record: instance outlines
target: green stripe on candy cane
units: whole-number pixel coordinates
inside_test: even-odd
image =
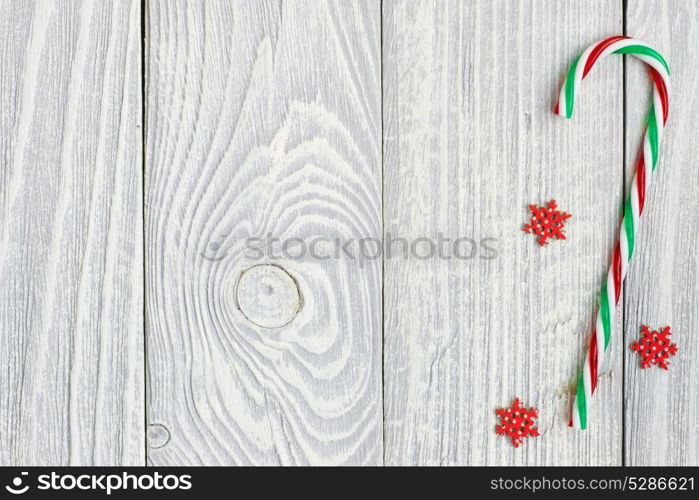
[[[657,164],[658,152],[658,136],[657,123],[655,115],[655,109],[654,105],[651,105],[648,121],[648,129],[647,133],[651,150],[652,156],[652,170],[654,170]]]
[[[572,117],[574,98],[574,86],[575,80],[570,75],[575,75],[576,70],[580,57],[579,55],[572,64],[569,71],[569,77],[566,81],[565,85],[566,107],[566,117]]]
[[[635,232],[632,211],[631,196],[629,196],[626,201],[625,208],[624,210],[625,214],[623,221],[623,225],[625,230],[625,235],[627,240],[628,256],[628,261],[630,261],[632,256],[635,244]]]
[[[580,428],[583,430],[587,428],[587,413],[585,397],[584,375],[582,372],[579,376],[577,387],[577,395],[576,397],[577,401],[578,415]]]
[[[651,57],[659,61],[665,68],[668,74],[670,73],[669,68],[665,60],[658,52],[651,48],[647,46],[643,45],[630,45],[617,50],[612,53],[617,54],[645,55]]]

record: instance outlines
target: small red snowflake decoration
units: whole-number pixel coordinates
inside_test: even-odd
[[[501,421],[496,430],[496,434],[505,434],[510,437],[515,448],[519,447],[524,437],[532,437],[539,436],[539,432],[535,425],[534,420],[538,418],[538,410],[534,408],[525,408],[521,406],[518,398],[515,398],[512,408],[500,409],[496,409],[496,414],[500,417]]]
[[[669,326],[663,327],[660,331],[650,330],[646,325],[642,325],[641,330],[642,337],[631,345],[631,349],[637,352],[641,357],[641,368],[645,369],[652,365],[656,365],[668,371],[669,358],[676,355],[678,351],[677,345],[669,340],[669,336],[672,334]]]
[[[551,200],[546,206],[529,205],[529,208],[532,213],[530,224],[524,226],[523,231],[536,234],[537,240],[541,246],[547,244],[547,238],[567,239],[563,231],[565,223],[572,215],[557,210],[557,205],[555,200]]]

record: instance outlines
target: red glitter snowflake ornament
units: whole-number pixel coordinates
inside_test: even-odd
[[[547,238],[567,239],[563,231],[565,223],[572,215],[557,210],[557,205],[555,200],[551,200],[546,206],[529,205],[529,208],[532,213],[530,224],[524,226],[523,231],[536,234],[538,243],[543,247],[547,242]]]
[[[496,414],[500,417],[501,421],[496,430],[496,434],[505,434],[510,437],[515,448],[518,448],[524,437],[532,437],[539,436],[539,432],[535,426],[535,421],[538,417],[538,410],[534,408],[525,408],[521,406],[518,398],[515,398],[512,408],[500,409],[496,409]]]
[[[641,369],[649,368],[652,365],[656,365],[668,371],[668,360],[671,356],[675,356],[678,351],[677,345],[669,340],[669,336],[672,334],[668,325],[659,331],[651,330],[645,325],[641,326],[641,338],[630,345],[631,349],[637,352],[641,357]]]

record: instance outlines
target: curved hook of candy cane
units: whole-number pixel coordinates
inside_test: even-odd
[[[663,57],[648,44],[626,36],[615,36],[598,42],[587,48],[572,64],[562,87],[554,112],[567,118],[572,118],[575,97],[583,80],[597,61],[611,54],[631,54],[647,64],[653,83],[653,98],[643,145],[629,193],[624,206],[624,214],[619,235],[606,281],[600,292],[600,304],[583,368],[579,376],[569,426],[581,429],[587,428],[591,399],[597,385],[598,376],[607,367],[615,310],[621,294],[622,285],[634,248],[639,219],[644,207],[652,175],[657,165],[659,146],[667,120],[669,107],[669,68]]]

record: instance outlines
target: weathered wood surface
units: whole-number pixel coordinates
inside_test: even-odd
[[[281,2],[278,1],[150,2],[147,15],[147,100],[146,219],[149,463],[156,464],[381,464],[382,458],[381,341],[381,260],[358,262],[345,258],[324,260],[278,256],[279,244],[261,258],[246,246],[250,238],[304,239],[308,245],[315,238],[381,237],[381,155],[380,4],[376,1]],[[265,282],[240,277],[248,272]]]
[[[601,381],[591,415],[592,429],[581,433],[566,427],[572,388],[594,320],[597,295],[613,244],[623,191],[622,59],[612,59],[586,80],[574,120],[564,120],[551,112],[561,82],[573,57],[594,40],[622,31],[622,2],[599,1],[509,1],[488,2],[385,1],[383,7],[384,204],[386,232],[396,235],[444,237],[496,238],[497,258],[488,261],[482,248],[474,259],[387,260],[385,266],[385,368],[385,460],[387,464],[526,464],[531,465],[620,464],[622,459],[621,361],[617,334],[611,373]],[[573,216],[567,241],[540,248],[531,237],[521,232],[529,204],[554,199]],[[506,439],[495,435],[495,408],[506,406],[517,396],[539,409],[542,435],[516,451]]]
[[[143,275],[142,256],[140,1],[24,2],[0,1],[0,100],[0,360],[0,465],[144,465]]]
[[[696,119],[699,114],[699,97],[696,92],[699,69],[695,49],[699,43],[699,4],[691,1],[630,1],[627,16],[627,34],[651,43],[667,58],[671,71],[671,94],[669,119],[650,193],[643,215],[635,252],[626,283],[625,336],[625,444],[627,465],[699,465],[699,361],[699,306],[697,286],[699,282],[696,255],[699,232],[697,224],[699,183],[699,143],[696,139]],[[650,103],[650,83],[642,63],[628,57],[626,93],[626,148],[629,180],[639,149]],[[641,324],[657,328],[670,324],[680,353],[671,360],[669,372],[656,369],[640,369],[638,356],[627,347],[639,337]]]
[[[699,40],[699,6],[691,0],[354,1],[150,0],[141,26],[141,1],[0,2],[0,359],[0,465],[363,464],[698,465],[699,365],[696,246],[699,180],[694,120],[699,113],[694,48]],[[571,58],[592,41],[623,31],[655,45],[667,58],[673,71],[670,120],[617,319],[610,372],[601,379],[587,432],[566,427],[573,386],[593,324],[597,298],[618,229],[618,218],[645,124],[651,87],[641,64],[627,57],[625,94],[622,57],[605,60],[584,82],[572,121],[550,113]],[[629,347],[642,325],[671,325],[680,350],[669,371],[641,370]],[[495,410],[518,396],[540,410],[541,436],[516,450],[495,432]],[[553,199],[573,215],[566,240],[541,248],[522,229],[529,205]],[[382,237],[393,254],[387,259],[313,258],[309,247],[322,256],[336,253],[335,241]],[[431,238],[448,257],[401,259],[401,239]],[[452,244],[459,237],[477,242],[473,258],[454,258]],[[460,240],[461,257],[472,253],[469,240]],[[142,143],[142,106],[146,106],[146,144]],[[258,250],[268,237],[280,239],[261,254]],[[146,39],[145,65],[141,68],[141,37]],[[430,251],[423,240],[414,252]]]

